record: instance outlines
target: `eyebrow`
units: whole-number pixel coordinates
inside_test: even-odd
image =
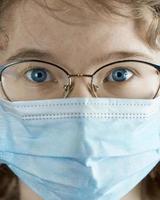
[[[112,52],[108,54],[103,54],[101,57],[93,59],[93,63],[91,64],[95,64],[95,65],[100,63],[104,63],[108,60],[109,60],[113,59],[119,61],[117,60],[125,59],[134,58],[132,57],[139,59],[137,58],[146,59],[152,60],[152,58],[147,54],[142,52],[134,51],[114,51],[116,52]]]
[[[56,56],[52,53],[50,52],[38,49],[34,49],[25,48],[21,49],[16,53],[7,59],[7,62],[12,62],[21,59],[35,59],[48,60],[53,62],[57,60]],[[107,53],[102,55],[101,57],[94,58],[91,63],[91,65],[96,65],[104,63],[111,59],[125,59],[133,57],[140,58],[149,59],[151,60],[152,58],[148,55],[141,52],[129,51],[115,51],[117,52],[112,52],[108,54]]]
[[[44,59],[55,60],[56,58],[56,56],[51,53],[50,52],[38,49],[32,49],[25,48],[18,50],[18,52],[17,52],[13,55],[8,58],[7,61],[7,62],[11,62],[21,59]]]

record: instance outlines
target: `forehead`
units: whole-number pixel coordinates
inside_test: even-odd
[[[134,21],[130,19],[118,16],[106,16],[105,18],[101,17],[91,10],[86,7],[82,0],[78,3],[73,5],[67,4],[62,1],[54,1],[48,0],[46,4],[41,4],[45,1],[27,1],[19,3],[12,10],[13,16],[9,31],[9,42],[8,51],[6,52],[7,56],[15,55],[15,52],[19,52],[23,49],[36,49],[43,50],[43,52],[49,52],[51,56],[58,63],[65,65],[72,66],[73,64],[77,66],[87,66],[90,62],[94,64],[94,59],[98,59],[102,55],[108,55],[112,52],[124,51],[125,52],[139,51],[148,54],[152,54],[151,50],[146,45],[142,37],[137,32]]]

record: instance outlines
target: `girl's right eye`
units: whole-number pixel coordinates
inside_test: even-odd
[[[39,83],[46,82],[52,80],[52,78],[50,74],[46,69],[42,68],[33,68],[35,69],[31,69],[29,70],[25,73],[28,80],[29,79],[31,81]]]

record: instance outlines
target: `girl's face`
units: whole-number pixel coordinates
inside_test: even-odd
[[[144,39],[145,37],[143,32],[138,32],[134,21],[130,19],[117,16],[111,17],[112,16],[101,17],[97,14],[86,9],[80,9],[68,7],[60,12],[61,11],[48,11],[33,1],[26,1],[24,2],[13,5],[8,13],[9,17],[9,22],[7,22],[9,40],[8,47],[0,54],[1,63],[5,63],[12,60],[16,60],[18,58],[36,58],[41,59],[55,63],[65,68],[72,74],[80,73],[87,74],[91,74],[98,68],[110,62],[111,62],[123,59],[139,59],[155,63],[160,63],[160,51],[155,51],[148,46]],[[87,88],[88,78],[82,78],[80,79],[75,79],[75,87],[69,97],[90,97],[91,95]],[[48,0],[50,6],[56,6],[56,8],[65,8],[65,5],[60,5],[55,1]],[[131,194],[137,194],[137,197],[134,196],[134,200],[138,199],[139,191],[134,189]],[[132,199],[126,196],[125,200]],[[1,96],[5,98],[2,92],[1,91]]]
[[[8,30],[9,40],[8,47],[1,55],[1,64],[11,60],[15,60],[17,58],[36,58],[49,61],[63,67],[72,74],[80,73],[87,74],[91,74],[98,68],[108,63],[122,59],[139,59],[155,63],[159,63],[160,58],[159,53],[150,48],[145,41],[145,36],[143,32],[138,32],[137,28],[133,20],[116,16],[112,17],[110,16],[102,17],[90,10],[84,9],[78,10],[78,8],[67,6],[59,1],[46,1],[51,8],[50,12],[33,1],[26,1],[25,3],[23,2],[15,4],[6,15],[8,17],[9,14]],[[91,96],[87,88],[87,83],[91,80],[88,78],[75,79],[75,86],[70,96],[74,97],[85,96]],[[53,9],[57,10],[61,8],[63,10],[53,12]],[[74,2],[75,6],[79,7],[79,3]],[[142,28],[144,32],[146,28]],[[148,17],[148,21],[150,21],[149,16]],[[84,7],[83,3],[81,7]]]

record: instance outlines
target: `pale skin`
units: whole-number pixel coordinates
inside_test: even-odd
[[[60,18],[70,22],[78,21],[81,25],[70,25],[54,18],[53,16],[49,16],[41,7],[31,1],[27,1],[24,11],[21,2],[13,6],[10,10],[10,16],[12,17],[8,24],[9,43],[7,49],[1,53],[1,63],[6,63],[7,59],[23,49],[37,49],[45,52],[49,52],[50,55],[45,55],[43,59],[53,62],[63,67],[73,74],[78,73],[91,74],[99,67],[107,63],[123,59],[140,59],[146,61],[152,62],[157,64],[160,63],[160,52],[152,49],[147,45],[143,39],[143,33],[138,34],[136,30],[134,21],[130,19],[119,17],[118,16],[114,19],[108,16],[105,20],[100,18],[96,14],[90,13],[89,19],[84,12],[82,16],[80,11],[76,17],[74,9],[60,14]],[[75,86],[69,97],[91,97],[91,95],[87,88],[88,78],[75,78]],[[21,200],[40,200],[41,198],[37,195],[27,186],[24,183],[20,182],[21,196]],[[121,200],[141,200],[141,184],[139,184]],[[121,55],[114,53],[118,51],[129,52],[136,52],[146,54],[144,55],[134,56],[125,54]],[[1,90],[1,98],[6,98]],[[30,55],[28,58],[36,58]],[[55,2],[50,0],[50,4]]]

